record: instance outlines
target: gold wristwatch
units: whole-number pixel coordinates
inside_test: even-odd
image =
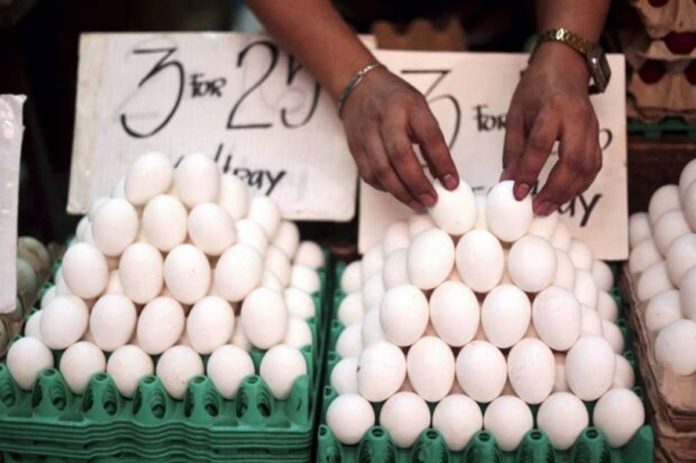
[[[555,28],[544,31],[537,36],[537,45],[544,42],[550,41],[554,41],[566,44],[584,56],[593,81],[589,88],[589,93],[601,93],[605,91],[611,77],[611,73],[605,53],[599,44],[593,43],[586,40],[580,36],[564,28]]]

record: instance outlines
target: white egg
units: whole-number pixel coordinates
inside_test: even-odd
[[[582,314],[578,300],[570,291],[558,286],[551,286],[537,295],[532,305],[532,320],[540,338],[551,348],[558,351],[564,351],[571,348],[580,335],[582,320]]]
[[[616,358],[616,368],[613,382],[611,388],[619,388],[630,389],[634,387],[635,383],[635,374],[633,368],[627,359],[617,353]]]
[[[664,327],[672,322],[683,318],[680,302],[680,292],[677,290],[666,290],[656,295],[649,301],[645,310],[645,325],[649,332],[657,333]]]
[[[435,289],[429,299],[430,319],[438,336],[451,346],[460,347],[472,340],[475,335],[479,325],[480,315],[479,303],[474,292],[461,282],[451,281],[446,281]]]
[[[175,344],[180,337],[184,329],[185,323],[185,317],[184,310],[179,302],[173,298],[167,297],[157,297],[148,303],[142,310],[139,316],[137,324],[137,335],[138,345],[147,353],[153,355],[160,354]]]
[[[129,202],[124,199],[108,199],[101,204],[97,209],[91,221],[91,231],[97,248],[106,256],[119,256],[127,246],[134,242],[138,234],[139,226],[139,219],[137,211]]]
[[[414,238],[423,231],[435,227],[434,223],[430,216],[424,213],[416,213],[410,217],[408,221],[410,238],[413,239]]]
[[[582,400],[587,401],[596,400],[610,388],[614,377],[616,358],[615,353],[608,341],[603,337],[592,335],[587,335],[581,337],[566,355],[565,368],[568,385],[572,392]]]
[[[576,271],[571,259],[567,252],[557,248],[555,248],[556,254],[556,271],[552,283],[557,286],[573,291],[575,287],[575,275]]]
[[[241,323],[236,323],[233,332],[230,342],[231,344],[240,348],[248,352],[252,350],[252,345],[247,338],[241,325]]]
[[[124,190],[126,198],[134,205],[143,205],[152,198],[157,195],[166,192],[172,185],[174,170],[171,162],[168,156],[159,152],[148,152],[139,156],[133,161],[125,178]]]
[[[54,360],[51,352],[48,347],[35,337],[24,337],[12,343],[7,354],[6,363],[13,378],[19,387],[24,390],[30,390],[41,371],[54,366]]]
[[[438,403],[433,412],[432,421],[432,427],[441,433],[448,447],[452,451],[460,451],[464,449],[477,432],[481,430],[483,425],[483,417],[479,406],[470,398],[462,394],[453,394],[446,397]]]
[[[658,363],[680,376],[689,376],[696,372],[696,356],[692,355],[685,355],[685,353],[691,353],[696,352],[696,322],[690,320],[684,319],[672,322],[661,330],[657,336],[655,343],[655,356]]]
[[[381,326],[379,312],[379,308],[373,308],[366,313],[361,325],[361,339],[363,348],[380,341],[386,341],[386,336]]]
[[[177,345],[170,348],[164,352],[158,360],[156,367],[156,373],[168,393],[173,399],[178,400],[183,399],[186,391],[187,385],[189,380],[196,376],[204,373],[204,366],[200,355],[191,348],[186,346]]]
[[[298,226],[293,222],[285,220],[282,220],[279,225],[274,239],[272,243],[274,246],[283,251],[288,259],[292,259],[295,255],[298,249],[300,242],[300,232]]]
[[[357,394],[358,392],[357,372],[358,366],[358,357],[349,357],[341,360],[336,364],[331,372],[330,379],[330,384],[336,391],[339,395],[346,394]]]
[[[108,294],[101,297],[97,300],[90,313],[89,328],[95,343],[98,347],[106,352],[111,352],[120,347],[128,343],[134,332],[138,315],[135,306],[129,298],[121,294]]]
[[[269,246],[264,257],[264,267],[266,271],[272,272],[283,286],[287,286],[290,282],[291,276],[291,264],[290,260],[282,250],[274,245]]]
[[[609,291],[613,288],[614,284],[614,277],[613,273],[611,269],[607,263],[601,260],[594,260],[592,264],[591,271],[593,277],[600,291]]]
[[[383,285],[386,290],[396,286],[410,283],[407,268],[407,249],[404,248],[394,251],[385,257],[382,273]]]
[[[226,174],[221,176],[219,197],[218,202],[230,215],[235,220],[239,220],[247,215],[249,205],[248,192],[247,187],[241,179],[233,175]]]
[[[606,437],[609,444],[612,448],[620,448],[627,444],[643,424],[645,420],[645,411],[640,398],[632,391],[628,389],[612,389],[602,396],[597,402],[593,411],[593,425],[599,429]]]
[[[648,216],[647,212],[639,212],[630,215],[629,220],[629,241],[631,249],[637,246],[641,242],[648,238],[652,237],[651,225]]]
[[[512,285],[501,285],[493,289],[485,298],[481,308],[481,323],[487,339],[498,348],[509,348],[522,338],[527,330],[531,319],[531,305],[527,296],[523,291]]]
[[[378,342],[365,348],[360,355],[358,361],[357,379],[360,395],[371,402],[380,402],[386,400],[398,391],[406,377],[406,360],[404,354],[400,348],[387,342]]]
[[[187,155],[183,158],[174,171],[174,185],[182,201],[187,207],[192,208],[201,203],[208,202],[214,202],[219,198],[221,187],[221,172],[218,166],[212,158],[203,154],[197,153]]]
[[[486,205],[487,224],[490,231],[502,241],[509,242],[515,241],[527,233],[533,219],[532,204],[532,200],[530,196],[525,197],[522,201],[517,201],[513,194],[513,190],[514,182],[509,180],[501,182],[493,187],[488,194]]]
[[[562,451],[567,450],[574,444],[580,435],[589,424],[589,416],[586,408],[583,402],[578,398],[572,394],[565,392],[559,392],[551,395],[541,404],[537,413],[537,426],[546,433],[554,449]]]
[[[685,234],[690,233],[691,231],[681,210],[672,210],[664,213],[659,217],[653,228],[653,236],[655,244],[657,248],[663,256],[666,255],[668,249],[674,240]]]
[[[274,239],[279,227],[281,219],[281,213],[278,207],[272,199],[266,196],[257,196],[251,200],[247,217],[251,220],[261,225],[268,240],[271,241]]]
[[[650,238],[641,242],[630,252],[629,259],[629,269],[632,274],[640,274],[652,265],[662,260],[662,257],[653,240]]]
[[[42,311],[40,319],[40,337],[42,341],[49,348],[58,350],[66,348],[80,339],[87,328],[89,317],[88,307],[83,300],[76,296],[68,295],[55,297]]]
[[[288,316],[288,310],[282,295],[267,288],[257,288],[248,295],[242,304],[240,322],[246,336],[252,344],[260,349],[267,349],[281,342],[287,332]]]
[[[407,221],[397,221],[388,226],[383,235],[382,240],[382,250],[384,257],[399,250],[407,249],[410,243],[409,226]]]
[[[350,393],[341,395],[333,400],[327,409],[326,416],[327,423],[338,441],[346,445],[353,445],[358,443],[364,435],[375,423],[375,415],[371,404],[359,395]]]
[[[231,337],[234,329],[235,321],[235,317],[232,308],[228,302],[220,297],[214,296],[208,296],[201,299],[193,305],[188,315],[186,322],[186,330],[190,345],[197,352],[201,354],[209,354],[219,347],[226,344]]]
[[[439,338],[432,336],[425,336],[416,342],[409,350],[407,357],[407,373],[411,384],[418,395],[429,402],[438,402],[448,394],[452,386],[455,375],[455,359],[450,347]]]
[[[507,377],[507,369],[505,357],[498,348],[486,341],[480,340],[474,340],[463,347],[457,356],[455,365],[457,381],[465,393],[477,402],[486,403],[491,401],[500,395],[505,385]]]
[[[272,272],[264,269],[262,276],[261,286],[271,289],[280,293],[284,291],[285,287],[277,276]]]
[[[163,272],[166,285],[177,300],[184,304],[193,304],[208,293],[211,283],[211,271],[209,262],[203,252],[191,244],[182,244],[170,251],[164,261]]]
[[[102,295],[111,294],[124,294],[124,291],[121,282],[120,274],[118,269],[110,271],[108,280],[107,285]]]
[[[83,242],[85,233],[91,227],[90,223],[91,223],[89,216],[85,215],[79,221],[75,231],[75,240],[78,242]]]
[[[687,189],[694,180],[696,180],[696,163],[693,159],[685,165],[680,174],[678,186],[679,186],[680,197],[684,197]]]
[[[576,269],[575,276],[575,282],[574,293],[579,302],[592,308],[596,308],[598,304],[599,292],[596,283],[589,270],[583,269]]]
[[[347,294],[359,291],[362,285],[362,276],[361,261],[358,260],[350,263],[345,268],[340,281],[340,289]]]
[[[414,238],[409,247],[407,258],[407,268],[409,279],[413,285],[421,289],[433,289],[444,281],[450,273],[454,265],[455,257],[455,248],[451,237],[441,230],[434,228],[422,232]]]
[[[157,248],[162,251],[169,251],[178,245],[184,242],[187,236],[187,212],[185,207],[179,200],[172,196],[168,195],[158,195],[148,202],[143,211],[141,230],[148,242]]]
[[[512,245],[507,258],[507,268],[513,282],[521,289],[526,292],[539,292],[551,284],[554,278],[556,270],[556,254],[553,247],[543,238],[531,235],[523,237]]]
[[[282,343],[295,348],[300,349],[306,346],[312,345],[313,339],[312,332],[308,324],[304,319],[293,317],[289,317],[287,331]]]
[[[683,315],[687,318],[696,321],[696,265],[683,276],[680,294],[680,304]]]
[[[137,388],[139,380],[154,373],[154,366],[151,357],[136,345],[127,345],[120,347],[111,354],[108,359],[106,369],[107,373],[112,377],[117,388],[122,395],[128,398],[133,397]]]
[[[529,404],[539,404],[552,392],[555,378],[555,361],[551,349],[540,340],[526,337],[513,346],[508,355],[507,362],[508,378],[517,396]]]
[[[243,244],[236,244],[227,249],[219,259],[215,267],[214,278],[214,284],[217,291],[223,298],[231,302],[237,302],[242,300],[255,288],[260,285],[262,279],[263,265],[262,257],[255,248]]]
[[[257,223],[245,217],[244,219],[238,220],[235,225],[237,237],[237,243],[249,246],[257,250],[260,255],[264,255],[269,245],[264,229]]]
[[[45,292],[41,298],[40,304],[40,308],[42,309],[46,307],[51,300],[56,297],[57,293],[57,290],[55,285],[53,286],[52,286]],[[60,271],[61,270],[58,270],[58,275]]]
[[[315,316],[316,311],[316,307],[312,296],[307,293],[306,292],[296,288],[286,288],[283,293],[289,316],[300,318],[305,320]]]
[[[487,199],[486,195],[480,194],[475,194],[476,210],[476,221],[473,228],[478,229],[487,230],[486,203]]]
[[[567,383],[566,374],[565,362],[566,356],[564,353],[559,353],[554,353],[555,369],[555,374],[553,392],[569,392],[570,390]]]
[[[335,349],[338,355],[342,358],[356,357],[361,354],[363,345],[361,335],[361,324],[353,324],[344,329],[339,336],[337,340]]]
[[[291,271],[290,286],[301,289],[310,294],[321,290],[321,280],[317,272],[314,268],[298,264],[292,266]]]
[[[659,293],[666,290],[674,288],[670,279],[667,273],[667,267],[665,261],[660,261],[650,266],[643,272],[638,280],[637,291],[637,296],[639,300],[643,302],[647,301]]]
[[[304,266],[316,270],[326,265],[324,252],[320,245],[312,241],[302,241],[299,246],[293,260],[293,264]]]
[[[364,253],[363,256],[361,266],[361,273],[363,286],[372,276],[380,273],[382,269],[384,256],[380,244],[375,244]]]
[[[550,241],[559,221],[559,213],[556,211],[546,216],[535,216],[531,223],[527,234],[541,237],[548,241]]]
[[[350,326],[350,325],[362,322],[365,312],[363,307],[361,294],[357,293],[347,295],[339,304],[337,311],[338,320],[345,326]]]
[[[475,196],[470,186],[465,181],[460,181],[458,187],[451,191],[444,188],[438,179],[433,184],[438,198],[436,204],[428,209],[428,213],[437,227],[451,235],[456,236],[462,235],[473,228],[477,217],[477,212]]]
[[[163,259],[161,253],[154,246],[144,243],[134,243],[125,249],[119,261],[118,273],[120,286],[124,294],[134,302],[140,304],[145,304],[161,293],[163,285]]]
[[[650,222],[654,227],[659,217],[665,212],[676,209],[680,209],[681,205],[680,206],[679,190],[677,186],[672,184],[664,185],[656,190],[651,197],[648,208],[648,214]]]
[[[300,377],[307,374],[307,367],[305,359],[301,352],[296,348],[282,344],[273,347],[266,352],[263,357],[259,369],[259,373],[262,379],[266,382],[274,397],[279,400],[283,400],[287,399],[296,380]]]
[[[390,342],[399,346],[409,346],[418,340],[424,333],[428,324],[429,316],[429,310],[428,301],[423,292],[413,285],[401,285],[388,290],[385,294],[381,304],[379,313],[380,323],[386,337]]]
[[[615,299],[608,293],[604,291],[600,291],[598,297],[598,301],[596,310],[599,315],[601,319],[606,320],[612,322],[616,322],[619,316],[619,308],[617,303]]]
[[[553,247],[569,253],[572,239],[572,235],[567,225],[559,220],[559,221],[550,241]]]
[[[696,265],[696,233],[688,233],[674,240],[668,249],[666,255],[666,260],[667,270],[670,280],[675,287],[679,288],[683,287],[682,281],[687,272]]]
[[[84,299],[90,299],[97,296],[102,293],[107,284],[109,273],[108,265],[105,258],[98,249],[91,245],[84,243],[78,243],[69,247],[63,258],[61,269],[61,275],[70,292]]]
[[[106,367],[106,359],[101,349],[92,343],[83,341],[74,344],[67,348],[61,357],[59,369],[67,385],[74,394],[83,394],[92,375],[97,373],[104,372]]]
[[[412,392],[398,392],[388,399],[382,407],[379,418],[380,424],[389,433],[391,440],[397,447],[406,448],[411,447],[416,441],[422,432],[430,426],[431,419],[430,411],[426,402],[416,394]]]
[[[692,231],[696,231],[696,182],[692,181],[689,185],[684,195],[682,205],[685,218],[689,226]]]
[[[212,256],[219,256],[230,246],[236,241],[236,231],[234,222],[232,218],[226,210],[217,204],[213,203],[200,203],[190,211],[187,222],[188,233],[193,243],[206,254]]]
[[[531,430],[533,426],[533,416],[527,404],[517,397],[507,395],[499,397],[489,404],[485,411],[483,420],[484,428],[493,434],[500,449],[507,452],[515,450],[519,445],[527,432]]]
[[[500,283],[505,267],[505,258],[501,244],[494,235],[487,231],[477,229],[469,232],[460,238],[456,247],[456,269],[463,283],[473,290],[480,293],[486,293]]]
[[[581,315],[581,319],[580,336],[585,335],[598,335],[603,336],[602,320],[597,311],[585,305],[580,305]]]
[[[624,343],[624,339],[623,334],[617,325],[613,323],[603,319],[602,324],[602,331],[604,336],[609,342],[613,349],[615,353],[619,354],[623,353],[625,348]]]
[[[25,324],[23,333],[25,337],[33,337],[40,340],[40,323],[41,311],[37,311],[28,318]]]
[[[245,378],[254,374],[255,370],[252,359],[246,351],[234,345],[224,345],[217,348],[211,355],[207,362],[206,369],[207,375],[220,393],[222,397],[229,400],[235,398],[240,385]]]

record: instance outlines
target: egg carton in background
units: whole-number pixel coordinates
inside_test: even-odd
[[[683,73],[681,74],[675,74],[667,73],[657,82],[653,84],[649,84],[644,82],[637,73],[633,73],[629,83],[628,90],[633,96],[637,108],[644,109],[654,109],[665,110],[677,113],[692,114],[696,113],[696,86],[689,83]]]
[[[650,0],[632,0],[630,3],[638,12],[645,26],[648,33],[651,37],[662,37],[671,31],[682,32],[696,30],[696,4],[691,0],[669,0],[656,3],[664,3],[660,6],[653,6]]]
[[[511,463],[515,462],[544,463],[550,462],[565,463],[653,463],[654,438],[651,425],[643,425],[629,443],[620,449],[610,448],[602,432],[593,427],[586,428],[572,448],[563,452],[553,449],[546,434],[537,428],[529,431],[515,452],[503,452],[497,447],[494,436],[490,432],[483,430],[474,435],[468,446],[463,451],[455,452],[449,450],[441,434],[433,428],[426,429],[412,447],[406,449],[397,447],[390,439],[387,431],[379,425],[372,427],[358,445],[348,446],[340,443],[326,424],[326,412],[330,404],[338,395],[330,384],[330,376],[334,366],[340,361],[340,357],[334,350],[338,337],[345,328],[336,318],[336,311],[345,294],[338,289],[334,295],[334,299],[328,343],[328,351],[321,404],[321,425],[318,432],[317,463],[403,463],[415,461],[426,463],[446,462],[457,463]],[[620,317],[616,324],[621,330],[626,348],[623,355],[633,367],[637,384],[642,384],[633,350],[633,335],[625,319]],[[620,311],[619,316],[624,317],[625,302],[619,287],[615,286],[610,293],[616,301]],[[336,267],[336,282],[340,281],[345,265],[339,263]],[[646,402],[642,387],[638,385],[633,390]],[[375,403],[375,416],[379,416],[382,403]],[[585,402],[590,416],[595,402]],[[619,267],[611,266],[617,282]],[[535,416],[539,405],[531,405],[530,409]],[[428,403],[432,413],[436,404]],[[479,404],[484,411],[486,405]]]
[[[684,43],[684,53],[674,53],[667,45],[666,40],[671,40],[672,38],[667,36],[663,37],[655,38],[648,36],[643,30],[624,29],[619,32],[618,37],[627,60],[631,67],[636,68],[644,61],[650,59],[659,60],[667,62],[688,62],[696,57],[696,46],[687,51]],[[692,35],[690,39],[694,39],[696,31],[690,32],[680,33],[680,38]]]

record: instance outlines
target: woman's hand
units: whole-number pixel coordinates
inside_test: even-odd
[[[341,113],[349,147],[357,165],[361,177],[371,186],[390,193],[403,203],[414,209],[420,209],[433,206],[437,200],[437,195],[431,183],[426,176],[413,148],[414,143],[418,145],[433,177],[439,179],[446,189],[451,190],[458,186],[459,178],[443,135],[422,94],[407,83],[384,68],[377,68],[366,75],[346,101]]]
[[[534,200],[534,212],[539,215],[547,215],[589,187],[602,167],[602,155],[599,145],[597,119],[589,100],[588,89],[589,76],[584,57],[564,44],[548,42],[540,45],[536,51],[528,68],[524,73],[513,96],[506,120],[506,132],[503,155],[503,179],[511,179],[515,181],[514,195],[518,200],[523,199],[530,191],[547,159],[556,140],[560,141],[559,158],[550,173],[547,181]]]

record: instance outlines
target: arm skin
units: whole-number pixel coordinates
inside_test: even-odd
[[[433,176],[449,190],[456,188],[460,180],[438,124],[420,93],[404,81],[384,68],[377,68],[366,75],[347,100],[340,114],[351,153],[355,160],[361,177],[375,188],[388,191],[402,202],[415,209],[433,206],[438,198],[432,184],[425,175],[412,147],[413,142],[418,144]],[[336,101],[356,73],[376,59],[358,39],[328,0],[248,0],[247,3],[274,38],[302,62]]]
[[[549,155],[555,141],[560,140],[559,159],[554,166],[545,185],[534,200],[534,212],[540,215],[547,215],[589,187],[601,168],[602,156],[598,141],[598,122],[590,102],[588,92],[589,75],[584,56],[563,43],[545,42],[537,48],[515,91],[506,120],[506,134],[503,158],[504,171],[502,178],[515,180],[515,197],[520,200],[529,193]],[[611,0],[536,0],[538,32],[553,28],[564,27],[592,42],[598,42]]]

